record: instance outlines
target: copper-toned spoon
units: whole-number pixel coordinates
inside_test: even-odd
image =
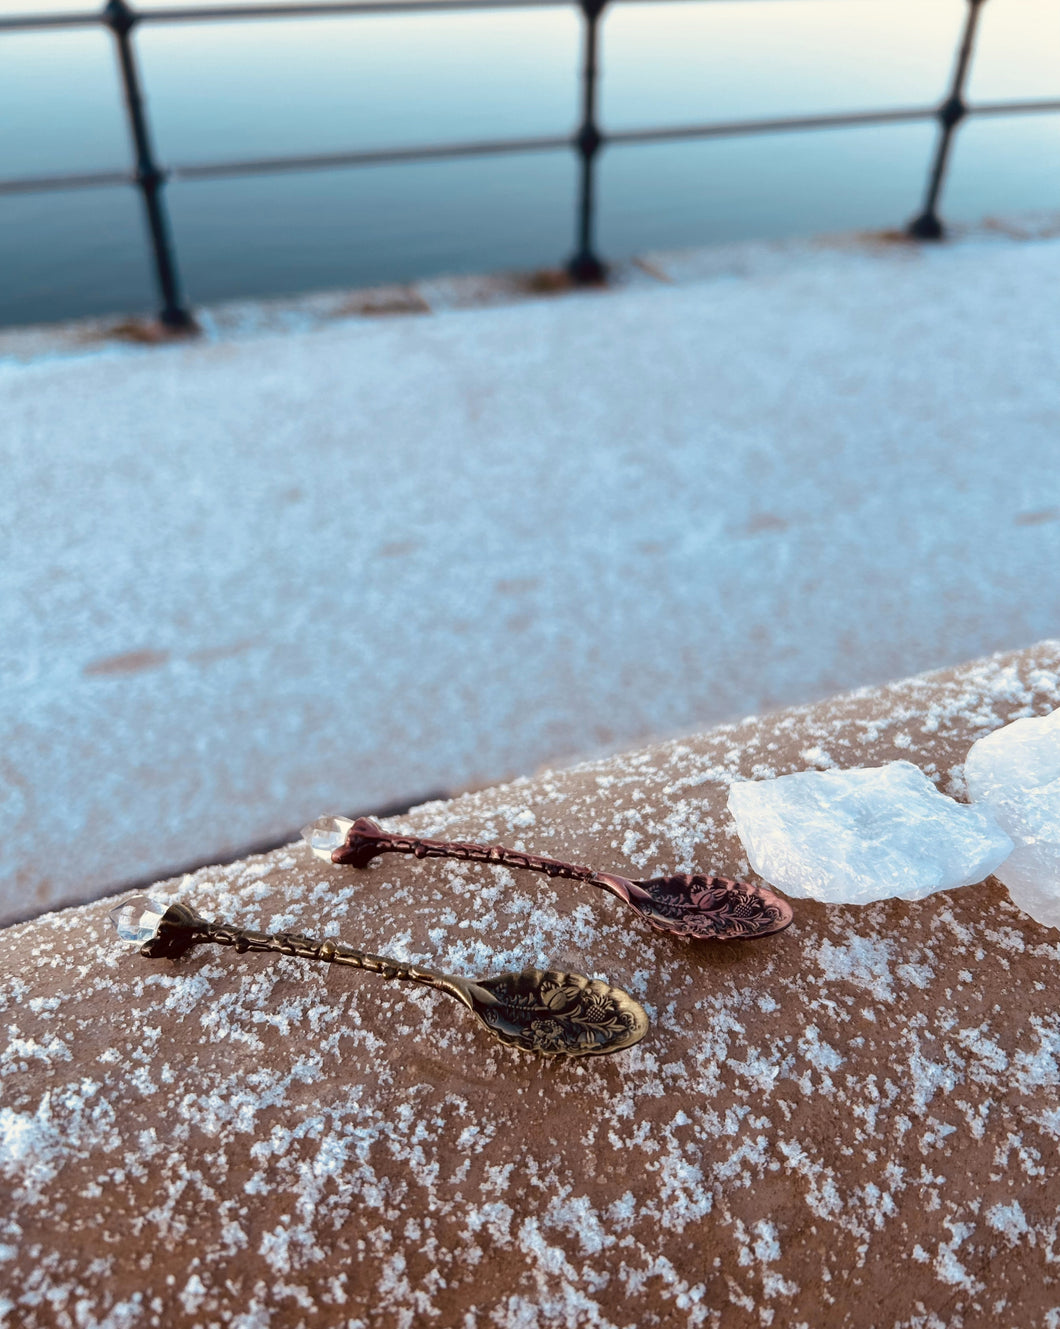
[[[141,954],[147,958],[180,958],[196,945],[209,944],[233,947],[237,953],[266,952],[361,969],[386,979],[413,983],[449,994],[468,1007],[494,1038],[511,1047],[552,1056],[580,1056],[609,1054],[636,1044],[649,1030],[648,1016],[639,1003],[620,988],[579,974],[533,969],[473,979],[436,972],[395,958],[373,955],[331,939],[320,941],[290,932],[264,933],[204,919],[183,904],[164,905],[139,895],[123,902],[110,911],[111,920],[122,939],[141,943]]]
[[[656,930],[697,939],[757,938],[780,932],[792,922],[791,905],[768,889],[729,878],[696,874],[680,874],[635,882],[621,876],[497,846],[429,840],[387,833],[373,820],[326,817],[308,826],[301,832],[315,854],[334,863],[364,869],[378,854],[399,852],[421,858],[445,858],[482,862],[576,880],[601,888],[624,902]]]

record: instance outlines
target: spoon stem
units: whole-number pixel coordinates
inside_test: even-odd
[[[514,850],[498,845],[492,846],[469,842],[449,842],[387,833],[369,818],[361,818],[353,823],[345,843],[332,852],[332,862],[364,869],[375,856],[387,853],[408,854],[420,859],[443,858],[486,863],[515,869],[540,872],[551,878],[564,878],[596,884],[594,880],[598,874],[591,868]]]
[[[163,917],[157,936],[143,944],[140,952],[149,958],[178,958],[196,945],[209,944],[231,947],[241,954],[249,952],[270,953],[349,967],[376,974],[386,980],[409,982],[451,991],[447,976],[413,964],[359,950],[344,943],[331,939],[318,940],[302,934],[284,931],[267,933],[203,919],[184,906],[177,904],[171,906]]]

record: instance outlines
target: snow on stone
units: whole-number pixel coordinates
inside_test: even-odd
[[[6,355],[0,365],[0,813],[0,918],[10,919],[276,840],[325,810],[360,813],[496,780],[1041,639],[1060,623],[1060,580],[1039,574],[1060,562],[1060,486],[1054,458],[1060,391],[1060,240],[1017,240],[996,234],[931,249],[852,239],[652,260],[671,279],[602,293],[382,319],[330,317],[288,333],[279,324],[194,343],[138,349],[71,337],[63,354]],[[670,832],[624,824],[614,834],[647,863]],[[703,834],[691,805],[674,828],[684,860]],[[812,762],[838,761],[833,734],[804,744]]]
[[[899,761],[865,769],[796,772],[771,780],[733,783],[727,802],[752,867],[765,880],[788,895],[833,903],[861,904],[893,897],[916,901],[934,892],[969,885],[988,877],[1012,851],[1012,842],[985,810],[958,804],[939,792],[923,772],[909,761]]]
[[[1042,924],[1060,929],[1060,708],[1046,717],[1023,717],[976,741],[967,755],[964,772],[970,797],[990,811],[1016,844],[1013,852],[994,874],[1006,885],[1015,904]]]

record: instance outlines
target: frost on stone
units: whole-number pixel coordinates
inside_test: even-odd
[[[1044,717],[1018,719],[975,742],[965,760],[965,775],[970,798],[986,807],[1015,843],[1015,850],[996,872],[1018,907],[1045,926],[1060,927],[1060,709]]]
[[[863,903],[893,897],[916,900],[938,891],[974,884],[992,873],[1012,851],[1012,842],[987,810],[959,804],[939,792],[923,772],[912,763],[901,761],[867,769],[804,771],[761,782],[737,782],[731,787],[728,804],[753,870],[785,894],[831,903]]]

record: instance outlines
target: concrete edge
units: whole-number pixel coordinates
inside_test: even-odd
[[[224,302],[195,309],[198,328],[192,339],[209,343],[245,342],[259,337],[393,317],[409,317],[575,296],[597,296],[634,287],[680,286],[715,280],[767,275],[780,269],[839,255],[855,260],[872,257],[914,262],[924,244],[897,230],[878,230],[767,240],[759,239],[678,250],[654,251],[612,264],[607,285],[597,288],[576,287],[563,269],[431,277],[416,282]],[[48,324],[0,328],[0,364],[26,364],[38,359],[81,357],[120,351],[142,351],[189,341],[188,334],[173,334],[150,316],[112,314]],[[995,241],[1039,241],[1060,237],[1060,213],[1044,211],[951,226],[946,246]]]

